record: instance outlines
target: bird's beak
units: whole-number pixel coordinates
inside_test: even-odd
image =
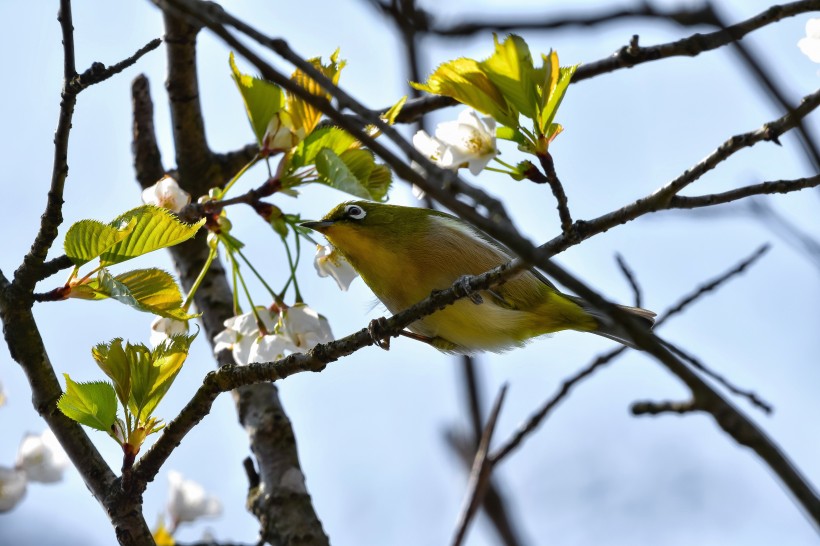
[[[336,222],[330,221],[307,221],[300,224],[301,227],[305,227],[323,233],[328,228],[332,226]]]

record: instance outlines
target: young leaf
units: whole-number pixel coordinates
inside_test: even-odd
[[[228,57],[233,77],[242,96],[245,106],[247,115],[258,142],[261,147],[268,124],[273,117],[284,105],[285,97],[280,87],[272,82],[241,73],[236,65],[233,53]]]
[[[299,97],[292,93],[288,93],[286,109],[292,117],[294,130],[304,129],[304,134],[308,135],[315,129],[322,115],[319,110]],[[331,56],[329,65],[323,65],[320,57],[312,58],[307,61],[317,70],[322,73],[335,84],[338,84],[341,70],[346,65],[346,61],[339,61],[339,50],[337,49]],[[291,80],[315,96],[329,100],[332,96],[314,80],[298,68],[291,76]]]
[[[537,112],[538,96],[536,82],[532,80],[533,62],[529,49],[525,41],[519,36],[511,34],[503,42],[499,43],[498,37],[494,34],[495,51],[493,55],[480,63],[481,68],[509,102],[522,114],[526,117],[534,120]]]
[[[82,265],[95,258],[126,237],[134,228],[137,221],[133,220],[125,225],[107,224],[94,220],[82,220],[73,224],[66,234],[64,245],[65,253],[75,265]]]
[[[127,357],[122,345],[122,338],[115,338],[109,344],[101,343],[92,348],[92,356],[98,365],[113,382],[115,391],[124,408],[128,404],[131,389],[130,368]]]
[[[402,97],[392,106],[383,114],[380,117],[389,125],[393,125],[397,117],[406,103],[408,97],[406,95]]]
[[[355,146],[357,142],[355,138],[345,131],[337,127],[324,127],[311,133],[297,146],[295,151],[288,164],[288,173],[292,172],[297,169],[314,163],[319,152],[323,149],[328,148],[338,155]]]
[[[426,84],[422,84],[411,82],[412,87],[429,93],[448,96],[496,119],[500,124],[512,127],[518,127],[518,112],[512,105],[508,103],[499,89],[490,79],[477,61],[467,58],[459,58],[442,64],[430,75]]]
[[[66,391],[57,402],[58,407],[66,416],[75,421],[86,426],[110,433],[116,420],[117,402],[114,388],[108,382],[101,382],[77,383],[71,380],[68,374],[64,374],[66,382]]]
[[[169,341],[159,345],[151,352],[143,345],[127,346],[126,352],[131,360],[132,392],[129,406],[134,414],[142,421],[147,421],[173,382],[187,356],[190,345],[197,334],[189,335],[182,334],[171,337]]]
[[[183,300],[178,286],[172,276],[166,272],[155,268],[134,270],[113,277],[104,267],[98,274],[97,278],[86,283],[72,287],[69,297],[93,300],[111,298],[141,311],[179,320],[188,320],[199,315],[186,313],[181,307]]]
[[[364,187],[370,199],[376,201],[380,201],[384,200],[392,180],[392,171],[384,165],[375,163],[375,159],[373,154],[370,150],[353,149],[340,153],[340,158]]]
[[[549,78],[547,85],[542,91],[542,101],[544,105],[540,113],[540,117],[538,127],[541,133],[546,135],[552,123],[572,77],[577,69],[578,65],[559,68],[558,61],[558,57],[555,52],[551,52],[549,56],[544,56],[544,64],[549,67],[547,74]]]
[[[127,212],[114,220],[113,224],[136,221],[132,230],[126,237],[103,253],[100,257],[100,265],[104,267],[114,264],[163,248],[175,245],[193,237],[205,221],[205,218],[194,224],[188,224],[181,221],[172,213],[166,209],[150,205],[144,205]]]
[[[199,315],[187,314],[181,307],[183,300],[180,290],[173,277],[168,273],[159,269],[152,268],[135,270],[118,275],[115,279],[127,287],[131,295],[138,303],[140,309],[160,316],[182,320],[187,320]]]
[[[325,147],[318,155],[316,159],[316,166],[319,177],[318,181],[339,190],[364,199],[382,200],[390,183],[389,169],[385,174],[384,165],[376,166],[371,153],[365,150],[349,150],[340,155]]]
[[[125,349],[126,357],[130,366],[131,388],[128,405],[129,409],[139,422],[150,418],[150,412],[143,411],[151,389],[158,372],[152,364],[151,351],[143,344],[134,345],[127,343]]]

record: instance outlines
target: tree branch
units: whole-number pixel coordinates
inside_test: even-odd
[[[758,195],[777,194],[783,194],[820,186],[820,174],[811,177],[789,180],[781,180],[759,183],[719,193],[699,196],[674,196],[670,199],[668,209],[689,209],[723,204]]]
[[[475,456],[466,493],[464,506],[458,518],[456,531],[451,544],[455,546],[461,545],[465,539],[467,530],[481,503],[488,484],[492,469],[492,462],[488,457],[490,444],[507,389],[506,383],[500,389],[483,431]]]
[[[580,65],[573,78],[574,83],[623,68],[630,68],[643,63],[676,56],[694,56],[736,42],[748,34],[772,23],[785,18],[820,9],[820,0],[802,0],[786,4],[773,6],[753,17],[715,32],[704,34],[699,33],[674,42],[649,47],[625,46],[607,59]]]
[[[248,433],[251,447],[257,462],[262,483],[248,493],[249,510],[260,520],[260,535],[271,544],[324,545],[328,542],[304,485],[297,487],[301,474],[293,431],[273,384],[239,385],[234,397],[240,422]],[[203,195],[212,187],[226,183],[233,175],[247,147],[234,154],[220,155],[211,153],[204,132],[196,78],[196,35],[199,27],[165,12],[169,62],[168,92],[171,103],[178,168],[178,183],[193,195]],[[135,164],[138,180],[143,188],[154,183],[163,170],[154,138],[152,108],[146,82],[137,81],[134,86],[135,124],[134,144]],[[232,295],[222,264],[215,260],[195,296],[195,306],[204,312],[201,319],[209,342],[224,328],[223,322],[233,315]],[[183,286],[189,291],[206,261],[209,251],[204,234],[171,249]],[[217,358],[218,366],[230,366],[234,362],[229,351],[223,351]],[[144,489],[147,481],[134,471],[135,488]],[[154,477],[159,468],[157,464],[149,478]],[[176,445],[169,445],[168,454]]]

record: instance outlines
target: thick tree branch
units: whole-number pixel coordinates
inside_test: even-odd
[[[150,93],[150,88],[148,78],[141,74],[134,79],[131,86],[133,119],[132,148],[136,177],[141,187],[145,188],[153,184],[163,177],[165,173],[157,140],[154,125],[154,108]]]
[[[279,399],[276,387],[272,384],[240,385],[234,395],[240,422],[249,434],[250,444],[258,465],[262,485],[250,491],[248,498],[249,508],[260,521],[262,538],[272,544],[324,545],[328,542],[305,487],[297,488],[301,474],[292,427]],[[178,168],[178,183],[193,195],[204,195],[212,187],[226,183],[246,161],[240,165],[251,148],[247,147],[236,153],[221,156],[210,152],[204,132],[196,78],[196,36],[199,26],[165,13],[169,61],[168,93],[171,103]],[[142,187],[153,184],[163,172],[153,128],[152,107],[146,81],[137,80],[133,88],[135,115],[134,152],[137,177]],[[213,263],[195,297],[195,306],[203,312],[201,320],[209,341],[223,329],[225,320],[233,315],[232,295],[224,269],[218,261]],[[209,251],[203,234],[193,240],[171,249],[183,286],[189,290],[206,262]],[[234,363],[228,350],[216,356],[220,367]],[[134,487],[144,489],[147,481],[135,472]],[[156,474],[157,466],[150,478]]]
[[[0,286],[0,311],[5,339],[13,359],[18,362],[26,375],[32,391],[32,401],[35,409],[47,423],[80,473],[88,488],[106,511],[115,529],[119,543],[126,545],[139,545],[152,543],[151,535],[141,513],[141,497],[124,494],[113,474],[80,425],[66,417],[57,409],[57,402],[62,392],[32,312],[34,286],[40,280],[64,265],[65,260],[61,258],[45,263],[46,256],[57,235],[62,219],[63,193],[68,172],[67,154],[72,119],[78,93],[85,87],[82,83],[88,72],[78,79],[76,70],[72,20],[70,0],[61,0],[59,17],[63,37],[64,75],[62,97],[55,140],[55,150],[50,188],[46,208],[41,220],[41,225],[30,250],[15,273],[14,280],[10,285],[3,276]]]

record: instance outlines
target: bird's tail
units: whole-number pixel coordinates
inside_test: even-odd
[[[593,307],[587,302],[579,298],[573,298],[583,309],[585,312],[596,320],[598,325],[596,329],[589,332],[611,339],[634,349],[638,349],[631,340],[629,335],[621,325],[616,323],[608,316]],[[620,309],[630,314],[648,329],[654,325],[655,321],[656,313],[642,308],[619,305]]]

